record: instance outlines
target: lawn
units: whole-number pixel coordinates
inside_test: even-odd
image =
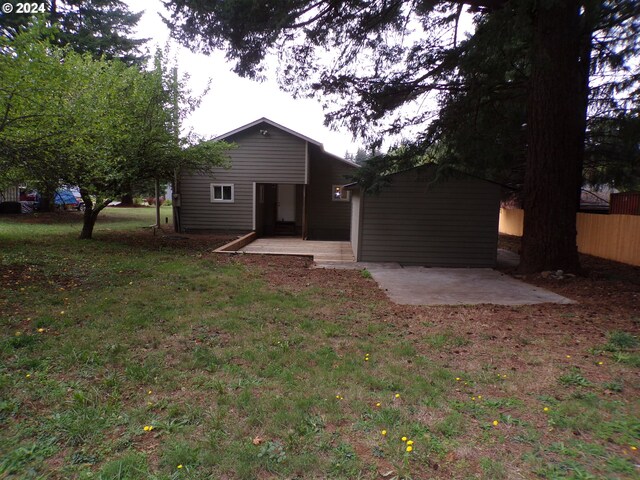
[[[311,269],[304,258],[219,255],[211,252],[226,239],[220,236],[152,235],[153,209],[109,209],[99,218],[94,241],[78,241],[80,216],[74,213],[0,218],[0,478],[197,479],[339,478],[344,479],[640,479],[640,269],[585,258],[589,276],[561,279],[534,277],[525,279],[577,300],[576,305],[421,307],[404,307],[391,304],[366,272]]]

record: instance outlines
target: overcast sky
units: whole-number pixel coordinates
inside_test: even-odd
[[[231,72],[231,65],[225,62],[223,52],[211,55],[195,54],[175,42],[171,42],[172,50],[176,57],[181,73],[188,73],[191,77],[190,86],[194,93],[202,92],[208,80],[212,79],[211,88],[197,111],[193,113],[187,123],[196,133],[209,137],[216,136],[263,117],[268,118],[324,144],[326,150],[343,157],[346,151],[354,153],[357,147],[348,131],[336,132],[323,126],[324,115],[320,105],[312,100],[294,100],[287,94],[280,91],[274,79],[260,83],[241,78]],[[138,27],[138,37],[151,38],[147,46],[153,50],[157,44],[162,48],[169,39],[169,31],[160,18],[157,12],[166,12],[159,0],[124,0],[134,12],[145,11]]]

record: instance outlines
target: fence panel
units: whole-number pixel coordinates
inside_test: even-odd
[[[577,213],[577,243],[579,252],[633,265],[640,266],[640,216],[634,215],[610,215]],[[505,234],[521,236],[524,216],[523,210],[517,209],[501,209],[499,232]]]

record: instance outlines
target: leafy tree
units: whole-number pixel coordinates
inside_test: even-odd
[[[68,48],[61,49],[44,40],[46,29],[37,23],[34,27],[0,43],[4,55],[0,57],[0,72],[4,81],[0,89],[0,110],[3,115],[0,125],[0,180],[7,175],[18,176],[48,183],[52,188],[66,184],[78,186],[86,206],[83,227],[80,238],[90,238],[98,215],[116,196],[124,194],[131,182],[145,180],[170,181],[176,168],[203,169],[223,163],[227,144],[219,142],[201,142],[199,138],[181,132],[181,120],[199,104],[185,89],[174,70],[167,70],[162,55],[157,55],[154,69],[144,72],[116,60],[94,60],[88,55],[81,55]]]
[[[531,271],[560,268],[573,271],[579,268],[576,243],[575,214],[583,160],[588,101],[596,90],[602,100],[612,101],[615,81],[595,90],[590,83],[591,74],[612,67],[623,73],[636,48],[638,33],[638,1],[550,0],[385,1],[375,0],[336,2],[321,0],[315,2],[236,0],[202,2],[198,0],[164,1],[172,15],[167,21],[175,37],[191,47],[206,50],[224,48],[239,74],[259,79],[264,73],[264,59],[273,52],[280,58],[279,78],[283,87],[299,95],[318,95],[328,109],[327,122],[345,126],[378,146],[384,134],[410,130],[425,132],[434,113],[419,107],[429,96],[463,95],[467,86],[458,74],[462,56],[484,40],[496,56],[513,49],[523,52],[525,64],[512,66],[517,78],[502,80],[516,83],[523,67],[526,101],[526,121],[522,123],[518,106],[506,95],[482,112],[484,126],[476,132],[491,137],[503,135],[513,147],[513,138],[525,135],[526,151],[505,150],[496,167],[491,160],[492,169],[505,173],[500,163],[511,164],[510,156],[524,163],[525,226],[520,270]],[[479,29],[465,42],[458,42],[458,22],[466,4],[472,7]],[[526,130],[487,129],[496,112],[506,117],[511,125],[527,125]],[[434,146],[419,134],[414,151],[425,153]],[[503,37],[498,26],[504,27],[503,18],[510,18],[513,27]],[[522,35],[512,35],[517,28]]]
[[[142,64],[146,58],[140,49],[147,39],[136,39],[132,37],[134,29],[142,16],[142,12],[132,13],[125,2],[117,0],[44,0],[37,4],[44,3],[50,22],[58,24],[59,28],[54,35],[54,42],[60,46],[69,46],[79,53],[88,53],[94,58],[119,59],[128,64]],[[12,14],[0,14],[0,32],[9,37],[15,36],[21,27],[29,25],[31,14],[18,14],[15,7]],[[15,0],[6,0],[9,4],[26,3]]]

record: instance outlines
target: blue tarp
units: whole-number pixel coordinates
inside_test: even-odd
[[[77,205],[78,203],[77,199],[71,191],[67,189],[61,189],[56,192],[55,199],[55,205]]]

